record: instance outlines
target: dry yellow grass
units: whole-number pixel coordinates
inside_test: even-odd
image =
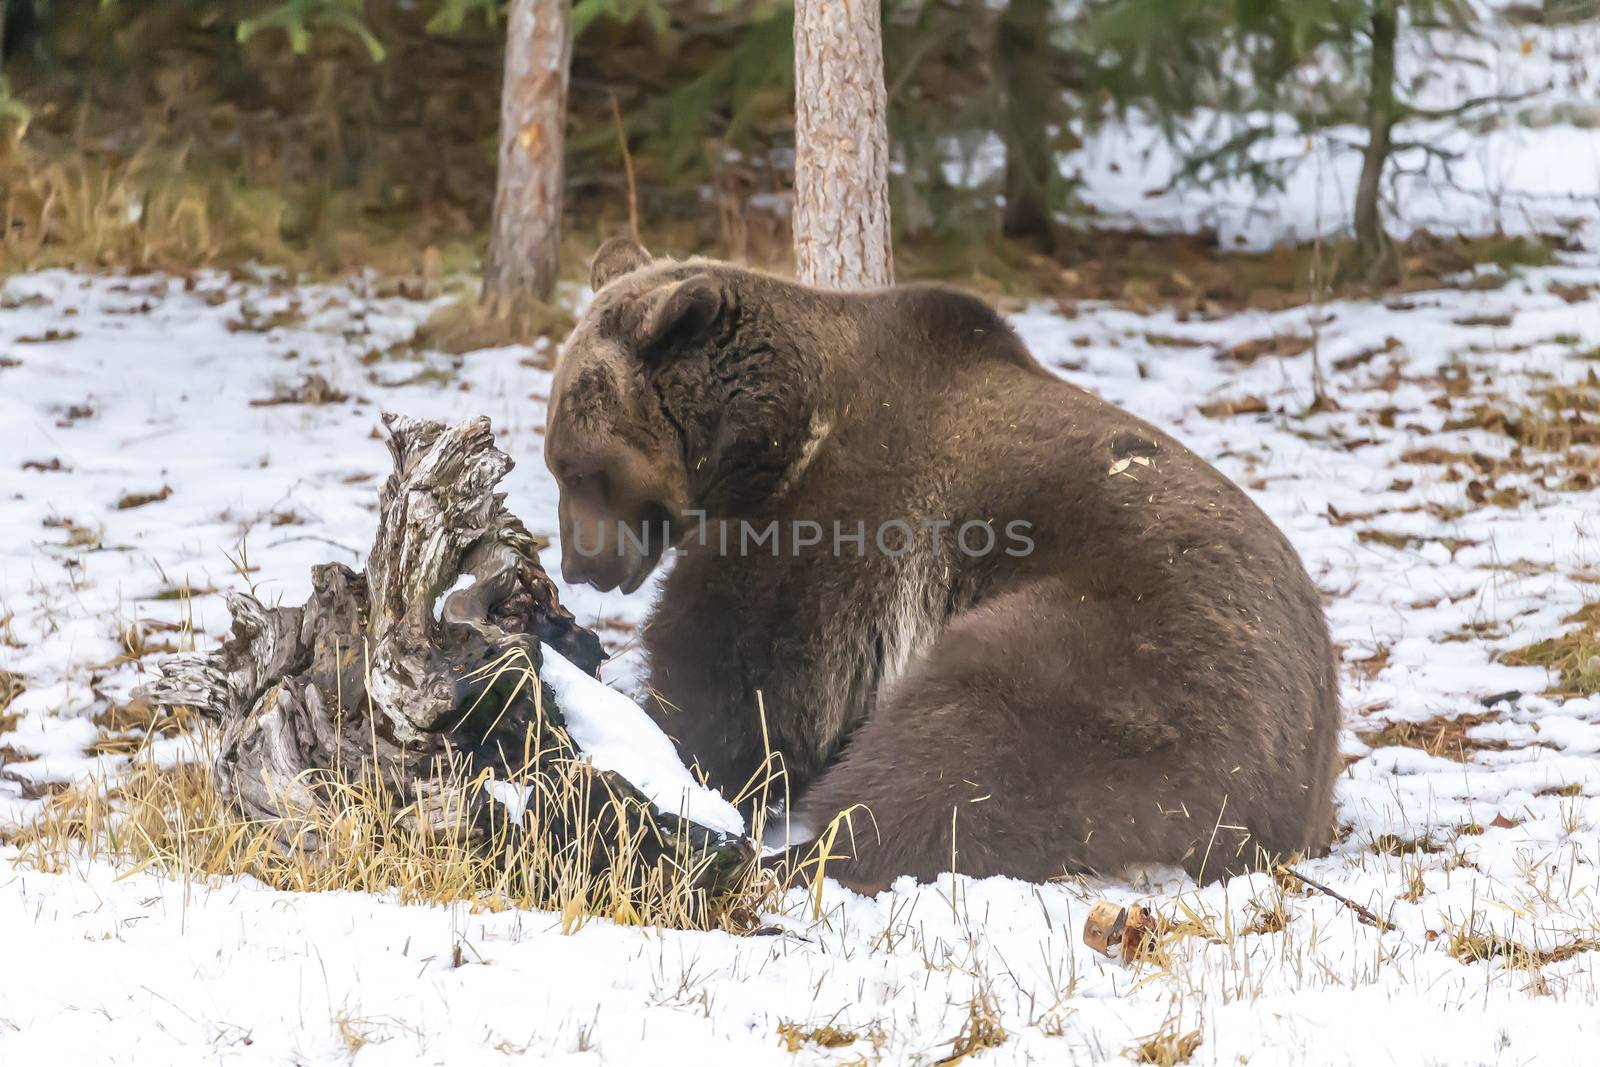
[[[419,327],[413,342],[418,347],[454,353],[462,353],[512,344],[529,344],[544,337],[556,345],[575,325],[571,314],[559,306],[529,298],[500,302],[479,300],[472,295],[441,308]],[[553,346],[546,354],[553,358]]]
[[[1536,988],[1542,988],[1542,967],[1562,962],[1584,953],[1600,951],[1600,939],[1582,936],[1565,940],[1546,950],[1541,950],[1503,934],[1479,931],[1473,923],[1464,928],[1451,927],[1446,931],[1445,946],[1450,955],[1460,962],[1473,963],[1502,959],[1507,966],[1534,973],[1537,979]]]
[[[0,671],[0,734],[14,727],[14,721],[3,716],[9,706],[25,690],[20,676],[4,671]]]
[[[857,1041],[860,1036],[858,1032],[837,1026],[832,1022],[814,1026],[783,1020],[778,1024],[778,1034],[787,1052],[798,1053],[810,1045],[831,1049],[847,1047]]]
[[[1009,1037],[1002,1025],[1002,1014],[996,999],[989,989],[979,989],[968,1003],[967,1018],[958,1034],[950,1043],[951,1054],[935,1062],[938,1067],[947,1067],[964,1062],[982,1051],[1002,1046]]]
[[[1499,716],[1492,712],[1460,714],[1452,717],[1440,716],[1419,722],[1399,721],[1384,723],[1378,730],[1358,731],[1360,738],[1373,748],[1406,747],[1422,750],[1433,756],[1466,762],[1470,753],[1478,751],[1499,751],[1507,747],[1503,741],[1474,738],[1468,735],[1474,727],[1499,721]]]
[[[316,798],[301,819],[247,819],[225,801],[207,759],[163,769],[141,753],[126,772],[111,783],[87,782],[50,797],[39,814],[13,837],[23,863],[53,873],[92,859],[109,860],[131,871],[156,870],[175,878],[202,882],[248,875],[276,889],[295,892],[354,891],[387,893],[406,903],[436,904],[462,902],[487,910],[514,908],[544,909],[560,914],[563,932],[575,932],[593,915],[628,924],[749,932],[782,886],[771,871],[747,870],[712,878],[713,856],[680,853],[653,860],[646,849],[638,802],[614,796],[598,810],[587,810],[594,792],[586,786],[590,768],[576,760],[560,762],[535,775],[524,824],[501,819],[488,831],[471,832],[464,811],[441,833],[412,808],[396,808],[380,783],[328,780],[306,784]],[[439,782],[439,794],[460,797],[485,783],[480,779]],[[558,821],[569,830],[558,837],[544,831]]]
[[[137,153],[126,161],[102,162],[85,155],[52,161],[24,147],[5,172],[3,214],[7,237],[6,261],[14,265],[130,266],[137,269],[182,268],[216,261],[228,247],[231,233],[272,233],[276,219],[242,217],[258,207],[243,200],[231,204],[207,195],[202,187],[181,178],[182,160],[158,160],[149,153]]]
[[[1137,1063],[1168,1067],[1188,1061],[1201,1044],[1201,1033],[1197,1030],[1179,1033],[1175,1028],[1166,1027],[1128,1051]]]
[[[158,270],[181,274],[206,266],[232,268],[258,263],[282,265],[294,271],[333,273],[368,265],[397,278],[464,268],[472,262],[469,251],[452,246],[445,254],[414,235],[388,232],[369,224],[350,195],[330,194],[309,200],[303,190],[247,182],[243,175],[196,165],[186,151],[158,148],[153,141],[127,156],[113,156],[84,150],[81,146],[38,146],[25,142],[0,161],[0,223],[7,238],[0,246],[0,270],[58,267]]]

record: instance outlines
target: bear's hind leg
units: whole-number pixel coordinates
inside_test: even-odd
[[[841,755],[799,799],[795,818],[810,831],[822,831],[840,811],[853,810],[853,836],[841,828],[831,852],[853,855],[828,867],[848,885],[877,888],[906,873],[925,881],[953,869],[972,876],[1005,875],[1037,881],[1081,871],[1115,875],[1131,862],[1182,865],[1197,871],[1208,847],[1218,854],[1203,861],[1210,873],[1237,866],[1244,839],[1225,823],[1219,755],[1181,743],[1173,719],[1182,715],[1182,677],[1163,677],[1130,655],[1130,622],[1116,602],[1073,600],[1064,611],[1062,589],[1051,582],[1006,595],[962,614],[880,699],[873,715],[851,736]]]

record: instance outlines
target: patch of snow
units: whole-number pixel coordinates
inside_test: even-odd
[[[436,599],[433,606],[433,617],[436,623],[442,621],[442,615],[445,602],[449,596],[456,592],[470,588],[474,585],[476,580],[475,576],[469,573],[460,574],[451,587],[440,594]]]
[[[496,778],[486,778],[483,783],[485,792],[506,809],[508,816],[513,823],[521,823],[534,787]]]
[[[567,730],[580,750],[598,769],[613,771],[644,793],[659,810],[684,817],[707,828],[738,836],[746,831],[743,817],[719,792],[702,786],[684,766],[672,742],[639,706],[623,694],[584,673],[548,644],[541,644],[541,681],[550,687],[565,716]]]

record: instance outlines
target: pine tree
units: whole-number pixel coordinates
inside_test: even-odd
[[[1002,89],[1002,135],[1005,145],[1004,208],[1001,231],[1005,236],[1033,239],[1045,252],[1055,249],[1055,230],[1049,194],[1055,182],[1055,165],[1047,123],[1056,89],[1049,66],[1049,54],[1052,0],[1011,0],[998,23],[996,38],[996,74]]]
[[[1356,239],[1356,268],[1370,281],[1380,283],[1393,280],[1399,271],[1392,243],[1382,221],[1380,203],[1382,177],[1392,151],[1394,126],[1399,116],[1395,88],[1395,52],[1398,23],[1396,0],[1371,0],[1369,19],[1370,65],[1366,114],[1367,139],[1353,213],[1353,223]]]
[[[546,301],[553,293],[557,278],[564,175],[564,133],[571,46],[569,0],[512,0],[509,12],[504,65],[497,179],[489,248],[484,267],[483,296],[488,302],[514,304],[530,298]]]
[[[793,221],[797,275],[803,283],[835,288],[874,288],[893,284],[893,273],[888,182],[888,143],[879,4],[854,0],[797,0],[795,7],[795,193]]]
[[[1182,118],[1201,106],[1237,116],[1253,111],[1290,116],[1307,135],[1347,124],[1364,130],[1361,172],[1351,210],[1355,254],[1343,266],[1344,275],[1376,284],[1393,280],[1399,267],[1381,212],[1383,182],[1397,146],[1395,128],[1408,117],[1453,117],[1503,98],[1474,99],[1442,112],[1428,112],[1407,102],[1396,78],[1396,46],[1406,20],[1467,26],[1474,14],[1469,0],[1140,0],[1109,0],[1098,9],[1092,33],[1116,60],[1107,67],[1112,88],[1122,100],[1154,103],[1174,140],[1184,141]],[[1278,132],[1271,126],[1241,123],[1230,135],[1201,147],[1191,144],[1181,178],[1196,181],[1248,176],[1263,184],[1279,184],[1297,159],[1287,156],[1268,161],[1252,156],[1252,149]],[[1439,150],[1416,144],[1439,157]]]

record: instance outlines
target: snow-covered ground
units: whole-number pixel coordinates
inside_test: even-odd
[[[1559,696],[1559,677],[1499,657],[1600,617],[1600,256],[1591,251],[1506,277],[1489,270],[1435,293],[1211,317],[1090,305],[1027,308],[1013,320],[1043,362],[1172,431],[1246,487],[1295,542],[1320,586],[1345,660],[1346,770],[1337,783],[1340,843],[1299,870],[1392,923],[1380,931],[1334,899],[1253,876],[1203,888],[1155,873],[1142,884],[948,879],[862,898],[829,884],[818,915],[799,892],[763,921],[785,932],[751,937],[571,923],[552,913],[423,906],[357,893],[287,894],[245,879],[194,884],[87,859],[51,875],[30,868],[4,840],[65,783],[115,775],[135,744],[170,762],[191,750],[185,737],[130,738],[115,714],[164,648],[216,642],[228,626],[219,590],[253,585],[263,598],[299,602],[318,561],[362,562],[388,457],[377,432],[383,409],[454,420],[484,413],[519,464],[504,483],[511,509],[554,543],[556,490],[539,457],[549,378],[543,353],[516,347],[457,357],[412,354],[404,343],[431,308],[358,281],[329,285],[49,273],[11,278],[0,291],[0,668],[24,687],[0,717],[0,1064],[153,1063],[786,1063],[1119,1062],[1156,1034],[1197,1064],[1591,1064],[1600,1038],[1600,696]],[[1467,150],[1450,189],[1435,171],[1395,184],[1396,228],[1566,230],[1596,248],[1600,220],[1599,39],[1593,25],[1495,32],[1476,42],[1406,36],[1406,70],[1434,68],[1425,103],[1542,87],[1542,97],[1493,110],[1504,120],[1472,131],[1413,128]],[[1224,241],[1254,246],[1339,227],[1355,172],[1345,130],[1294,148],[1309,155],[1284,193],[1263,197],[1241,186],[1149,195],[1171,176],[1172,158],[1134,118],[1100,129],[1069,162],[1106,218],[1152,227],[1217,226]],[[1088,906],[1101,897],[1146,903],[1176,926],[1159,961],[1128,969],[1080,943]],[[651,600],[562,587],[563,599],[616,653],[606,677],[624,690],[639,684],[632,636]]]
[[[1600,1037],[1600,952],[1583,950],[1531,970],[1515,954],[1474,961],[1466,935],[1499,934],[1543,953],[1600,933],[1600,699],[1536,697],[1555,685],[1543,668],[1499,665],[1496,654],[1563,631],[1565,618],[1600,595],[1598,448],[1579,445],[1561,460],[1522,448],[1479,409],[1539,410],[1561,385],[1593,410],[1600,325],[1600,259],[1575,256],[1564,265],[1397,299],[1206,319],[1082,305],[1074,318],[1040,305],[1013,318],[1041,360],[1175,432],[1241,482],[1290,534],[1322,589],[1345,657],[1349,768],[1337,785],[1343,841],[1302,871],[1392,920],[1382,933],[1327,896],[1280,891],[1263,875],[1198,890],[1174,878],[1148,886],[949,881],[862,899],[832,886],[816,919],[798,896],[774,921],[791,932],[772,938],[625,929],[596,919],[569,937],[554,914],[408,906],[362,894],[286,895],[244,881],[192,886],[87,861],[65,874],[38,874],[0,845],[0,1061],[29,1062],[497,1062],[509,1056],[623,1064],[659,1057],[704,1063],[938,1061],[986,1003],[1006,1035],[989,1060],[1050,1063],[1115,1059],[1153,1033],[1200,1031],[1196,1063],[1580,1063]],[[266,597],[302,598],[313,562],[361,559],[387,454],[375,433],[381,408],[452,419],[486,412],[519,465],[507,481],[511,509],[554,539],[555,490],[538,457],[549,375],[525,348],[453,358],[389,352],[429,307],[347,285],[310,287],[48,273],[11,279],[0,318],[0,416],[8,449],[0,481],[0,665],[27,686],[0,718],[0,820],[24,822],[54,782],[113,771],[120,760],[87,751],[108,732],[93,719],[128,694],[148,665],[118,661],[132,627],[149,646],[177,640],[188,618],[203,645],[227,627],[218,590],[252,582]],[[1100,896],[1147,901],[1169,918],[1197,917],[1165,968],[1133,971],[1093,955],[1078,939],[1088,904]],[[622,649],[650,599],[562,589],[579,616]],[[1370,749],[1361,737],[1400,720],[1431,723],[1412,744]],[[1484,715],[1463,746],[1432,742],[1438,718]],[[347,397],[328,404],[283,403],[311,373]],[[857,1035],[836,1048],[780,1035],[788,1023]],[[1271,337],[1273,351],[1247,363],[1218,353]],[[1334,404],[1309,415],[1315,361]],[[635,663],[623,654],[617,681],[632,685]]]

